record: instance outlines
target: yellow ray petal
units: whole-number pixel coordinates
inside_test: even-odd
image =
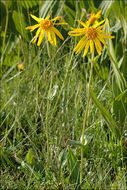
[[[40,26],[40,24],[37,24],[32,26],[31,27],[30,33],[31,32],[33,31]]]
[[[84,37],[80,39],[80,40],[74,49],[75,52],[78,48],[79,48],[86,38],[86,36],[84,36]]]
[[[69,24],[64,22],[62,23],[54,23],[54,25],[67,25]]]
[[[101,26],[96,29],[101,29],[102,28],[109,23],[107,22],[109,21],[105,22],[106,23]]]
[[[115,36],[111,36],[104,34],[101,33],[99,37],[100,38],[104,38],[108,39],[115,38]]]
[[[99,51],[103,51],[102,46],[99,40],[99,39],[96,38],[96,41],[98,45],[98,48],[101,50]]]
[[[71,30],[73,30],[69,32],[77,32],[86,31],[86,29],[84,28],[76,28],[78,29],[74,28],[71,27]]]
[[[105,30],[99,30],[101,29],[96,28],[96,30],[98,34],[98,35],[105,32],[103,31]]]
[[[54,27],[52,27],[52,31],[54,31],[60,39],[64,40],[64,39],[61,33]]]
[[[53,21],[58,20],[63,18],[60,16],[58,16],[53,19],[50,20]]]
[[[30,29],[30,31],[33,26],[29,26],[24,29]]]
[[[56,36],[54,32],[52,30],[51,33],[53,40],[55,47],[57,43],[56,39]]]
[[[94,49],[93,45],[93,42],[94,41],[90,40],[90,52],[93,53],[93,47]]]
[[[87,28],[87,25],[83,22],[79,20],[75,20],[77,21],[83,26],[86,28]]]
[[[41,46],[40,45],[44,37],[44,35],[45,31],[43,30],[41,30],[41,31],[37,45],[37,46]]]
[[[83,59],[85,57],[88,51],[90,44],[90,40],[89,40],[86,45],[85,50],[83,55]]]
[[[83,29],[84,31],[84,28],[76,28],[70,27],[71,30],[82,30]]]
[[[51,37],[51,32],[50,31],[46,31],[46,35],[48,39],[48,40],[51,44],[52,45],[53,45],[53,41]]]
[[[77,30],[73,31],[69,31],[68,34],[68,35],[75,36],[79,36],[85,34],[86,30]]]
[[[67,33],[69,34],[67,35],[74,36],[79,36],[84,35],[84,33],[74,34]]]
[[[102,24],[104,21],[105,23],[105,19],[100,22],[95,23],[93,26],[95,28]]]
[[[99,55],[101,54],[101,52],[98,46],[98,44],[96,40],[96,39],[95,37],[94,41],[96,49]]]
[[[37,40],[38,36],[40,32],[40,28],[39,28],[36,33],[35,38],[33,42],[34,44]]]
[[[68,35],[76,35],[76,34],[80,36],[80,35],[85,34],[85,31],[70,31],[69,30]]]
[[[101,17],[101,15],[100,15],[102,11],[101,9],[96,15],[95,15],[97,19]]]
[[[30,16],[35,20],[38,22],[41,22],[42,19],[35,16],[31,14]]]
[[[106,48],[107,48],[107,46],[104,39],[103,38],[99,38],[99,40],[103,43]]]
[[[81,51],[86,44],[88,40],[88,38],[86,38],[80,45],[77,51],[76,50],[76,54]]]

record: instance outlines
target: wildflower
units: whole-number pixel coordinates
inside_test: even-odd
[[[101,14],[102,10],[101,10],[96,14],[93,13],[88,16],[88,20],[89,19],[86,23],[86,25],[88,25],[89,27],[89,25],[94,23],[97,22],[97,18],[98,20],[101,16]]]
[[[19,70],[24,70],[24,65],[22,64],[18,64],[17,67]]]
[[[64,40],[63,36],[62,35],[54,26],[55,25],[66,25],[68,24],[64,22],[58,23],[54,23],[54,21],[61,19],[63,18],[60,16],[57,17],[53,19],[49,19],[50,17],[50,15],[48,15],[45,19],[41,18],[37,18],[37,17],[31,14],[31,17],[38,22],[38,24],[31,26],[26,27],[25,29],[30,29],[30,33],[31,32],[38,28],[38,29],[34,38],[33,39],[33,43],[36,43],[38,37],[39,37],[37,45],[40,46],[44,37],[44,35],[53,46],[56,45],[57,41],[56,43],[56,34],[60,39]]]
[[[77,21],[84,27],[82,28],[72,28],[73,31],[70,31],[68,34],[72,36],[79,36],[84,35],[78,43],[76,47],[75,46],[74,51],[76,51],[76,54],[80,52],[83,48],[85,45],[85,50],[83,56],[84,57],[85,57],[88,51],[88,50],[90,46],[90,53],[92,54],[94,50],[94,44],[98,54],[100,55],[103,50],[102,47],[101,42],[107,49],[107,46],[104,39],[110,39],[115,37],[113,36],[108,35],[102,30],[101,29],[108,23],[106,22],[105,24],[105,19],[100,22],[96,22],[92,25],[89,24],[92,23],[94,19],[90,18],[92,20],[87,21],[86,24],[83,22],[79,20]],[[99,13],[97,16],[95,15],[97,17],[99,17]],[[102,25],[103,22],[104,24]]]

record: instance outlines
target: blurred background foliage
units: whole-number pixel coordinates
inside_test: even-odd
[[[107,189],[109,184],[114,188],[125,188],[126,184],[126,172],[124,167],[127,162],[127,143],[127,69],[127,0],[98,0],[100,1],[92,0],[45,0],[1,0],[0,3],[0,32],[0,68],[1,90],[1,110],[0,115],[1,119],[0,164],[2,168],[2,184],[1,189],[9,189],[12,183],[15,190],[20,185],[23,190],[27,185],[27,189],[31,189],[34,183],[34,189],[46,187],[48,189],[80,189],[79,182],[79,166],[80,154],[77,147],[82,145],[79,142],[85,104],[84,96],[87,90],[84,86],[87,82],[90,68],[87,63],[88,59],[82,60],[81,54],[74,57],[70,73],[66,74],[67,68],[67,64],[75,44],[80,38],[70,39],[67,34],[71,27],[79,27],[76,19],[86,20],[88,14],[102,9],[102,19],[106,18],[109,22],[105,29],[108,33],[110,31],[116,38],[109,42],[107,51],[105,48],[101,55],[95,57],[94,70],[94,79],[95,94],[91,92],[91,97],[96,107],[92,106],[90,130],[86,131],[85,142],[85,163],[84,172],[86,176],[83,189],[98,188],[103,188],[105,183]],[[55,50],[55,63],[53,70],[54,74],[54,84],[52,88],[51,107],[52,113],[50,113],[49,121],[54,127],[53,130],[51,126],[50,146],[52,150],[52,170],[45,170],[46,159],[44,156],[46,153],[46,143],[45,129],[47,94],[50,86],[51,68],[47,54],[45,43],[39,48],[29,42],[35,34],[23,29],[27,26],[35,24],[35,22],[30,16],[31,13],[44,19],[49,13],[52,18],[61,15],[68,24],[68,27],[60,28],[66,42],[65,44],[57,47],[59,51]],[[117,139],[113,139],[112,134],[107,128],[108,123],[111,127],[114,123],[119,129],[119,135],[122,139],[119,143],[115,143]],[[58,86],[62,87],[65,75],[68,76],[68,82],[65,82],[65,86],[59,90]],[[25,71],[18,70],[17,65],[24,64]],[[69,146],[65,146],[68,138],[73,139],[67,142]],[[98,109],[104,118],[98,115]],[[96,130],[91,127],[94,123]],[[103,162],[97,158],[102,157]],[[12,182],[16,178],[16,184]],[[56,117],[57,121],[52,120]],[[103,102],[103,105],[99,102]],[[104,121],[107,121],[106,125]]]

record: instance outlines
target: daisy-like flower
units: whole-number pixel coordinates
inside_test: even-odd
[[[94,45],[96,49],[98,54],[100,55],[103,50],[102,47],[101,42],[107,49],[107,46],[104,39],[110,39],[115,37],[113,36],[108,35],[111,33],[107,33],[107,34],[102,30],[107,23],[107,21],[105,24],[105,19],[100,22],[95,22],[95,20],[93,19],[95,23],[92,25],[89,24],[93,23],[92,18],[90,18],[90,21],[87,21],[86,24],[83,22],[79,20],[77,21],[84,27],[82,28],[72,28],[72,32],[71,30],[68,34],[72,36],[83,36],[78,43],[74,49],[75,52],[78,53],[85,47],[85,51],[84,52],[83,57],[85,57],[88,51],[88,50],[90,46],[90,53],[92,54],[94,50]],[[100,14],[96,15],[99,16],[99,15]],[[103,22],[104,24],[102,25]]]
[[[41,18],[39,18],[31,14],[31,17],[38,22],[38,24],[31,26],[26,27],[25,29],[30,29],[30,33],[31,32],[38,28],[38,29],[35,36],[32,41],[33,43],[37,43],[36,42],[38,38],[38,42],[37,45],[40,46],[44,37],[44,35],[47,39],[51,44],[51,45],[56,46],[57,43],[56,38],[56,34],[60,39],[64,40],[63,36],[62,35],[54,25],[66,25],[68,24],[64,22],[58,23],[54,23],[54,21],[61,19],[63,18],[60,16],[57,17],[53,19],[49,19],[50,17],[50,15],[48,15],[45,19]]]

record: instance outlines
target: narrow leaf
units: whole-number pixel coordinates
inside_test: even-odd
[[[109,128],[112,132],[116,138],[120,138],[120,133],[119,129],[117,125],[111,116],[111,115],[104,107],[99,101],[94,93],[92,89],[90,89],[90,94],[93,101],[99,109],[103,116]]]
[[[73,140],[69,139],[68,138],[67,145],[80,146],[85,146],[83,144],[78,141]]]
[[[124,91],[115,98],[115,102],[116,100],[120,101],[122,97],[126,94],[127,94],[127,90]]]

